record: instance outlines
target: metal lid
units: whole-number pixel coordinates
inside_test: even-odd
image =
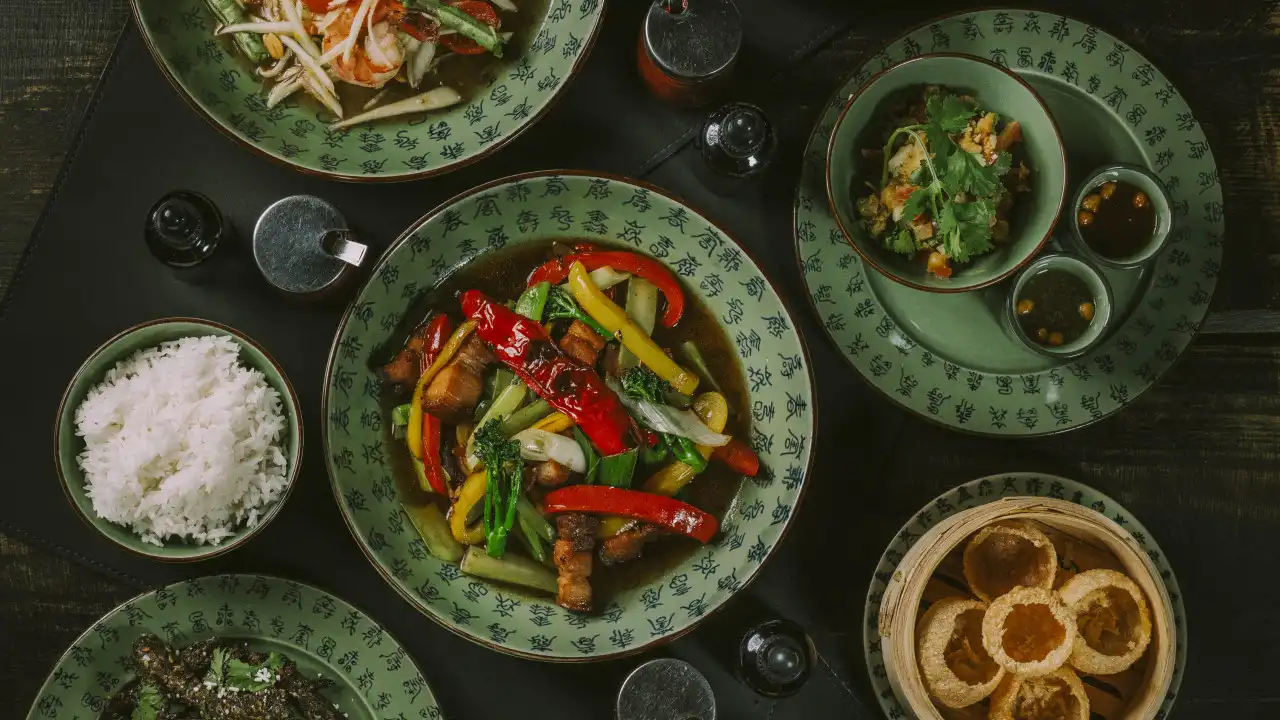
[[[278,289],[286,293],[303,295],[317,293],[330,288],[363,262],[367,247],[355,241],[345,219],[334,206],[315,196],[299,195],[281,199],[266,209],[256,223],[253,235],[253,252],[255,261],[263,277]]]
[[[689,663],[674,658],[660,658],[641,664],[626,679],[618,693],[616,720],[716,720],[716,710],[714,694],[706,678]]]
[[[644,21],[643,34],[645,46],[657,64],[669,74],[688,79],[700,79],[710,77],[727,70],[739,53],[743,34],[739,12],[732,0],[654,0]]]

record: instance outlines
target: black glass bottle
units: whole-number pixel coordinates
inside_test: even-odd
[[[206,196],[189,190],[178,190],[166,194],[153,205],[146,217],[144,235],[149,250],[160,261],[171,267],[186,270],[192,269],[214,256],[226,233],[223,218],[217,206]]]
[[[777,150],[777,140],[773,126],[760,108],[747,103],[736,102],[722,106],[711,113],[703,123],[698,139],[698,145],[702,161],[699,174],[708,188],[723,195],[743,190],[762,177],[771,165]]]

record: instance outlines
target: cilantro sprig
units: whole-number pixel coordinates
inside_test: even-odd
[[[284,657],[275,652],[270,652],[265,660],[258,664],[246,663],[233,657],[223,648],[216,648],[212,651],[210,667],[204,682],[238,691],[259,692],[274,686],[284,662]]]
[[[920,186],[906,199],[903,216],[905,220],[897,231],[886,236],[886,246],[895,253],[911,255],[919,250],[910,226],[916,217],[926,213],[938,223],[938,246],[950,258],[961,263],[992,250],[992,219],[995,215],[998,198],[1004,189],[1000,178],[1011,169],[1012,158],[1009,152],[998,153],[992,165],[984,165],[978,157],[960,148],[952,135],[963,132],[979,111],[976,106],[952,94],[935,94],[926,101],[926,123],[900,127],[891,134],[884,147],[881,187],[887,186],[889,171],[888,162],[899,138],[905,136],[908,142],[917,143],[922,151],[924,168]]]

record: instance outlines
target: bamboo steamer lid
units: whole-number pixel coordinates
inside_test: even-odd
[[[914,717],[935,720],[954,720],[958,718],[986,718],[985,710],[976,706],[962,711],[948,711],[945,715],[930,699],[921,676],[915,652],[915,628],[925,600],[926,590],[940,565],[980,529],[995,522],[1028,521],[1039,524],[1059,542],[1074,544],[1107,555],[1143,591],[1150,604],[1152,638],[1142,661],[1143,673],[1126,698],[1128,704],[1105,713],[1093,710],[1107,720],[1143,720],[1155,717],[1174,677],[1176,651],[1173,604],[1160,573],[1135,539],[1115,522],[1097,512],[1068,501],[1041,497],[1007,497],[954,514],[922,535],[906,553],[884,591],[878,616],[886,678],[898,699]],[[1055,588],[1067,581],[1074,573],[1060,571]]]

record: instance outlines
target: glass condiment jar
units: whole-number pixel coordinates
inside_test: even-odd
[[[757,180],[767,171],[777,153],[777,139],[773,126],[759,107],[747,103],[733,102],[716,109],[705,119],[698,137],[698,146],[702,161],[699,174],[710,189],[726,194],[740,189],[748,183]]]
[[[740,642],[738,655],[737,670],[742,681],[758,693],[770,697],[781,697],[795,694],[808,681],[816,656],[816,652],[809,637],[798,624],[784,619],[771,619],[758,624],[749,629]]]
[[[186,190],[176,190],[161,197],[148,211],[144,228],[144,238],[149,250],[156,258],[170,267],[185,270],[191,269],[212,257],[223,240],[226,230],[221,212],[209,198],[197,192]]]
[[[662,100],[681,107],[699,107],[712,101],[728,81],[740,52],[743,35],[740,15],[732,0],[654,0],[645,15],[638,46],[638,62],[641,76],[652,93]]]

